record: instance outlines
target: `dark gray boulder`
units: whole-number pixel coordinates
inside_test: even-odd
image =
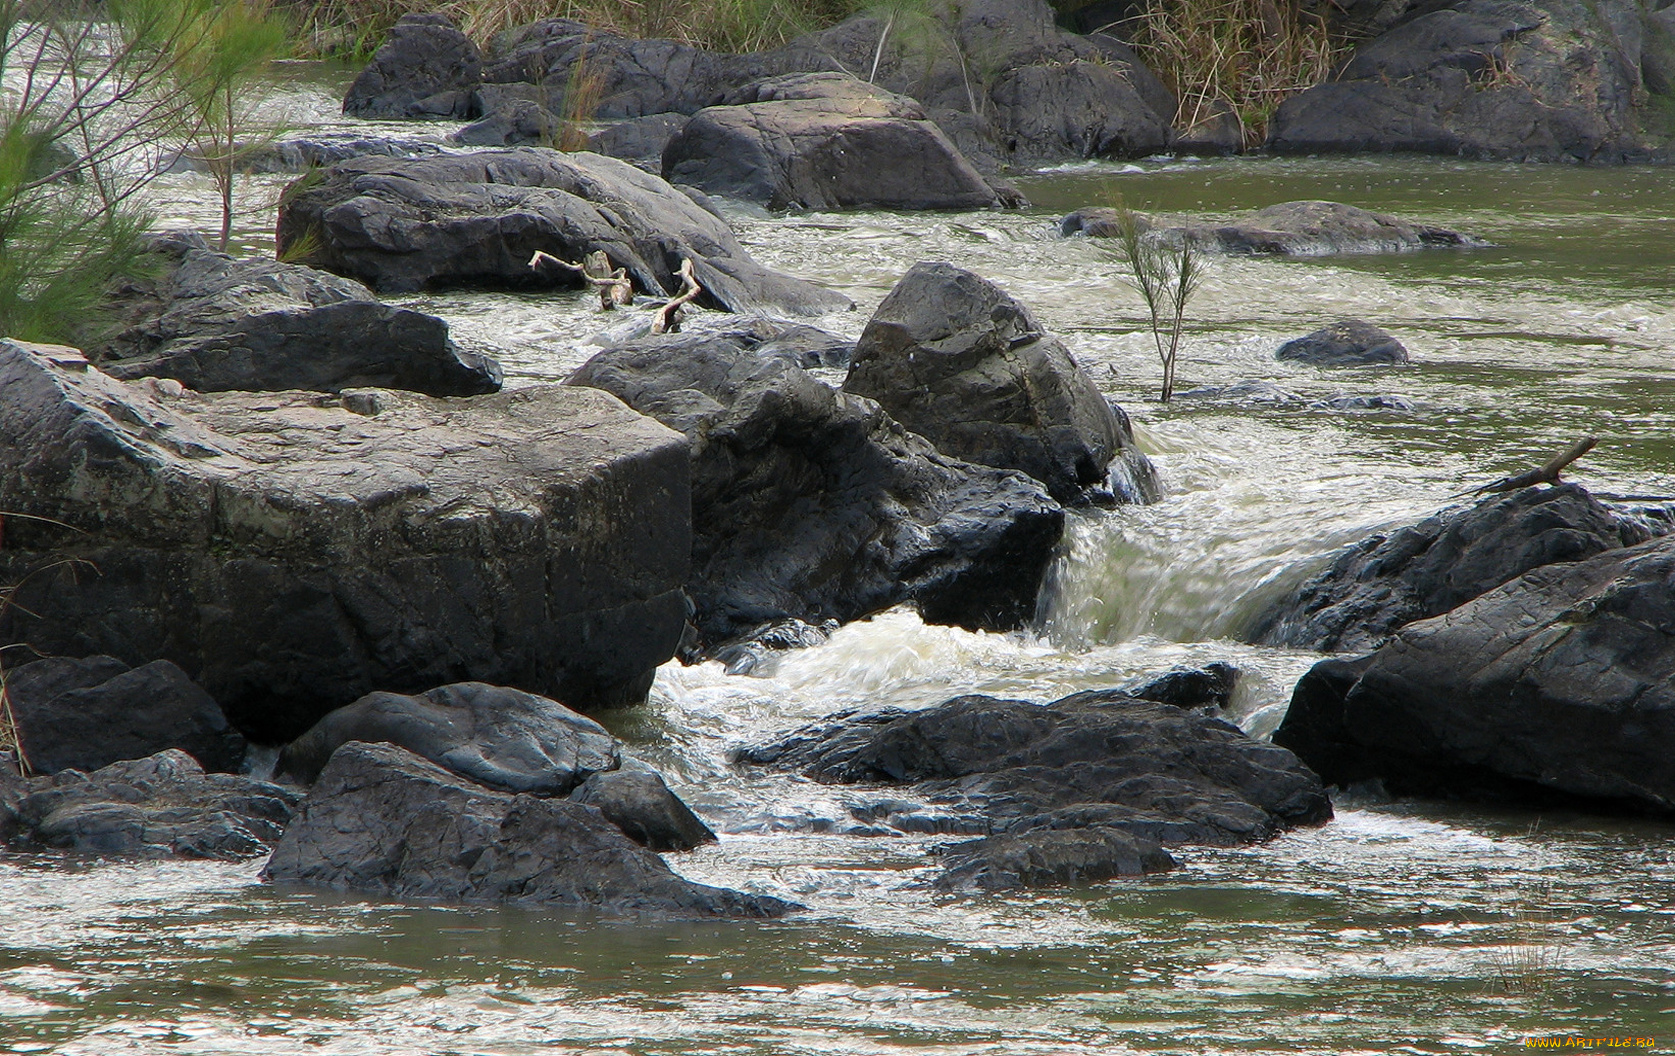
[[[557,147],[563,122],[541,103],[526,99],[511,98],[482,113],[478,119],[450,135],[450,140],[460,146],[473,147],[492,147],[528,145]]]
[[[360,283],[308,267],[260,258],[234,258],[193,243],[195,236],[171,236],[153,256],[168,269],[160,278],[131,280],[110,300],[122,327],[88,353],[109,375],[125,380],[146,377],[171,378],[199,391],[311,389],[334,392],[353,387],[404,388],[439,396],[479,395],[500,389],[502,369],[490,356],[460,349],[449,337],[448,323],[434,316],[381,303]]]
[[[80,659],[49,657],[6,671],[6,688],[31,772],[49,775],[65,770],[93,771],[120,761],[146,758],[168,749],[182,749],[208,770],[233,772],[242,764],[246,746],[243,737],[231,728],[219,705],[177,666],[163,659],[135,668],[106,655]]]
[[[108,855],[237,859],[266,854],[296,810],[302,796],[296,791],[250,778],[228,774],[208,774],[186,753],[172,749],[145,758],[114,763],[91,773],[68,769],[52,776],[12,782],[15,798],[14,844]]]
[[[1040,829],[1022,833],[998,835],[952,845],[941,852],[944,870],[933,882],[935,887],[947,891],[990,892],[1024,888],[1092,883],[1120,876],[1136,876],[1171,870],[1178,864],[1159,844],[1113,827],[1090,827],[1071,829]]]
[[[1429,248],[1458,248],[1486,245],[1481,239],[1455,231],[1372,212],[1341,203],[1321,201],[1297,201],[1268,206],[1226,225],[1134,214],[1144,237],[1176,243],[1190,237],[1196,248],[1233,255],[1266,255],[1304,257],[1405,252]],[[1083,208],[1064,217],[1059,226],[1064,236],[1080,233],[1090,237],[1116,237],[1120,234],[1119,211],[1105,207]]]
[[[842,73],[812,73],[771,78],[725,94],[722,104],[697,111],[667,143],[661,171],[670,182],[695,186],[707,193],[762,203],[771,209],[979,209],[1003,205],[1003,195],[989,185],[916,103]]]
[[[617,740],[599,724],[547,698],[505,687],[469,682],[439,687],[415,696],[377,691],[332,712],[281,751],[274,773],[312,784],[337,749],[349,741],[392,743],[489,789],[545,795],[565,795],[592,775],[621,765]]]
[[[616,122],[589,134],[587,149],[595,153],[627,161],[647,171],[662,174],[664,149],[690,118],[688,114],[660,113]]]
[[[472,92],[479,80],[482,60],[478,47],[441,13],[403,14],[365,68],[349,87],[343,103],[343,113],[367,119],[416,118],[464,118],[470,115]]]
[[[1557,799],[1588,805],[1675,814],[1675,650],[1669,628],[1675,627],[1675,539],[1665,537],[1580,560],[1543,566],[1438,617],[1410,624],[1369,658],[1319,665],[1299,685],[1289,713],[1276,735],[1336,783],[1380,777],[1392,791],[1417,794],[1488,794],[1543,806]]]
[[[1320,366],[1350,366],[1404,364],[1410,362],[1407,350],[1396,338],[1376,326],[1359,319],[1343,319],[1307,335],[1284,343],[1276,353],[1276,359]]]
[[[796,619],[782,619],[756,627],[739,638],[713,649],[710,657],[724,666],[727,674],[751,674],[775,653],[818,646],[825,643],[839,626],[837,620],[829,620],[818,626]],[[696,661],[703,659],[703,652],[695,652],[690,659]]]
[[[402,899],[489,902],[700,918],[760,918],[781,916],[796,906],[777,899],[695,884],[678,877],[655,853],[631,841],[597,809],[582,803],[487,791],[395,746],[349,742],[336,752],[295,820],[287,829],[263,872],[268,881],[328,887]]]
[[[728,311],[771,310],[804,316],[850,307],[849,300],[815,285],[766,270],[748,255],[725,222],[659,178],[610,157],[524,147],[418,159],[359,158],[328,169],[320,179],[294,184],[281,207],[277,237],[281,248],[313,247],[307,262],[366,282],[376,289],[405,291],[461,283],[522,287],[582,281],[562,268],[533,272],[528,263],[538,249],[574,262],[597,250],[628,272],[637,290],[662,296],[678,291],[680,260],[690,258],[704,292],[699,304]]]
[[[661,776],[649,771],[619,769],[593,774],[570,794],[569,800],[595,807],[634,842],[657,852],[686,851],[717,840],[715,833],[669,789]]]
[[[1642,28],[1639,7],[1614,0],[1596,4],[1573,0],[1459,0],[1403,22],[1360,47],[1332,79],[1282,102],[1270,123],[1267,148],[1280,153],[1411,151],[1478,158],[1532,161],[1621,161],[1644,154],[1635,113],[1636,93],[1643,93],[1640,62]]]
[[[1172,705],[1142,700],[1115,690],[1078,693],[1047,705],[972,695],[917,712],[841,713],[764,745],[738,751],[737,761],[799,771],[821,783],[887,785],[895,798],[903,788],[992,835],[1014,836],[1047,830],[1114,829],[1140,842],[1130,844],[1095,835],[1090,845],[1106,856],[1116,847],[1146,861],[1145,844],[1229,846],[1268,839],[1287,828],[1327,821],[1332,811],[1319,780],[1290,751],[1251,739],[1227,722]],[[972,869],[1002,872],[1037,845],[1051,864],[1055,840],[1043,837],[988,845],[999,858]],[[1045,865],[1043,876],[1081,867],[1087,848],[1070,839],[1060,846],[1070,865]],[[893,807],[871,815],[888,826],[895,815],[916,816]]]
[[[1200,668],[1175,668],[1123,689],[1124,693],[1139,699],[1168,704],[1182,708],[1201,708],[1213,711],[1228,708],[1241,672],[1231,664],[1217,661]]]
[[[1154,501],[1162,495],[1149,460],[1138,450],[1126,419],[1106,399],[1060,341],[1043,330],[1026,307],[982,277],[945,263],[916,263],[883,301],[861,334],[844,386],[844,391],[876,400],[897,422],[930,440],[943,454],[978,464],[1019,470],[1044,483],[1057,502],[1078,503],[1102,492],[1112,501],[1110,464],[1122,459],[1128,476],[1145,482],[1141,501]]]
[[[845,622],[903,602],[915,603],[928,621],[994,629],[1019,627],[1032,616],[1038,586],[1063,527],[1064,513],[1039,484],[1024,476],[947,459],[885,414],[875,402],[833,389],[777,355],[761,355],[749,340],[730,334],[695,334],[634,341],[603,350],[575,373],[568,384],[600,387],[689,437],[692,472],[693,574],[687,583],[702,650],[739,638],[760,625],[789,617],[817,625],[828,619]]]
[[[0,620],[0,644],[28,643],[43,655],[109,655],[134,665],[167,658],[205,688],[244,734],[269,743],[289,742],[329,711],[379,688],[409,693],[464,679],[511,685],[585,708],[642,701],[657,665],[672,657],[684,625],[690,531],[687,441],[603,393],[555,385],[453,401],[393,390],[360,390],[337,397],[313,393],[194,393],[155,379],[123,384],[92,368],[74,350],[0,342],[0,509],[69,525],[7,517],[0,582],[21,584]]]
[[[1444,613],[1524,573],[1544,565],[1578,560],[1647,539],[1645,526],[1604,506],[1579,485],[1564,484],[1486,496],[1469,506],[1448,509],[1416,525],[1373,536],[1338,552],[1327,566],[1265,612],[1245,637],[1256,643],[1334,652],[1359,652],[1374,648],[1405,624]]]

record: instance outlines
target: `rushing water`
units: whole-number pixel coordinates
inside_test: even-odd
[[[1656,1051],[1675,1050],[1675,825],[1427,803],[1340,800],[1337,821],[1250,849],[1184,849],[1179,872],[1082,888],[983,898],[939,897],[926,888],[925,840],[845,836],[849,791],[730,768],[727,749],[844,706],[923,706],[971,690],[1045,699],[1179,665],[1226,658],[1246,672],[1234,710],[1252,732],[1269,732],[1314,654],[1234,645],[1228,635],[1312,559],[1379,526],[1418,520],[1473,484],[1530,467],[1581,434],[1601,439],[1572,475],[1600,492],[1675,495],[1675,172],[1385,159],[1092,162],[1019,177],[1033,209],[975,214],[732,214],[741,237],[762,262],[839,288],[860,308],[820,322],[850,334],[914,260],[946,259],[994,279],[1032,307],[1131,414],[1170,491],[1163,504],[1076,518],[1030,634],[990,635],[928,626],[900,611],[844,628],[826,646],[784,656],[758,676],[726,676],[714,665],[664,668],[648,705],[604,718],[723,834],[721,845],[670,859],[687,877],[795,898],[810,910],[775,924],[646,924],[487,908],[401,906],[261,885],[256,864],[87,863],[0,857],[0,1052],[120,1053],[681,1054],[1513,1052],[1537,1036],[1654,1039]],[[1058,215],[1121,194],[1133,207],[1216,216],[1299,198],[1327,198],[1466,230],[1495,244],[1472,251],[1300,261],[1215,259],[1191,312],[1179,388],[1265,380],[1304,398],[1282,405],[1154,396],[1160,372],[1137,301],[1097,243],[1055,236]],[[437,292],[408,302],[448,317],[460,339],[499,348],[513,385],[564,377],[614,324],[582,295]],[[1416,361],[1410,368],[1331,371],[1276,363],[1275,347],[1344,313],[1366,317],[1402,338]],[[157,188],[162,217],[209,226],[213,209],[203,178],[180,174]],[[246,182],[243,245],[271,249],[272,205],[282,178]],[[281,109],[332,124],[339,79],[288,88]],[[1308,403],[1342,393],[1400,395],[1413,410],[1331,411]]]

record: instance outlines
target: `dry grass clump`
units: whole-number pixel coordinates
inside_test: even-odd
[[[802,34],[840,21],[866,6],[862,0],[299,0],[300,20],[305,27],[304,44],[314,54],[341,53],[364,57],[377,47],[397,19],[408,13],[439,11],[449,15],[472,38],[485,46],[501,33],[545,18],[569,18],[601,30],[635,38],[668,38],[715,51],[742,52],[776,47]]]
[[[1323,17],[1304,11],[1300,0],[1147,0],[1141,12],[1124,27],[1136,49],[1179,98],[1176,127],[1187,130],[1215,114],[1222,100],[1231,106],[1242,125],[1247,147],[1263,142],[1272,113],[1286,97],[1325,81],[1351,46],[1331,33]]]

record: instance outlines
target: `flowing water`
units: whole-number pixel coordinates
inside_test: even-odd
[[[846,706],[924,706],[974,690],[1043,700],[1181,665],[1228,659],[1246,672],[1233,710],[1249,731],[1269,733],[1314,654],[1236,645],[1229,635],[1314,559],[1379,527],[1418,520],[1472,485],[1530,467],[1584,433],[1601,443],[1571,474],[1601,493],[1670,496],[1675,482],[1675,172],[1382,159],[1089,162],[1020,176],[1030,210],[967,214],[730,214],[744,242],[762,262],[845,291],[860,308],[818,322],[851,335],[913,261],[947,259],[995,280],[1034,309],[1128,412],[1169,487],[1164,503],[1076,517],[1029,634],[993,635],[926,626],[908,612],[884,613],[747,677],[669,664],[647,705],[604,718],[723,834],[720,845],[670,859],[687,877],[798,899],[809,911],[771,924],[649,924],[477,907],[415,907],[269,887],[256,880],[259,863],[85,863],[0,857],[0,1052],[457,1054],[1338,1053],[1522,1052],[1530,1038],[1625,1039],[1628,1051],[1675,1050],[1675,825],[1582,815],[1342,798],[1335,822],[1247,849],[1182,849],[1180,871],[1084,888],[953,899],[927,889],[926,839],[847,836],[851,791],[730,768],[727,749]],[[1121,194],[1133,207],[1218,217],[1287,200],[1322,197],[1461,229],[1494,243],[1471,251],[1295,261],[1215,259],[1189,317],[1179,389],[1264,380],[1303,398],[1279,404],[1183,397],[1166,407],[1154,402],[1160,371],[1138,301],[1096,243],[1055,236],[1058,216]],[[579,294],[453,292],[407,299],[450,319],[460,340],[499,348],[512,386],[563,377],[596,350],[595,335],[623,324]],[[1275,362],[1276,345],[1349,313],[1387,327],[1411,349],[1412,367],[1331,371]],[[341,74],[288,87],[279,106],[294,122],[334,124]],[[180,174],[157,188],[162,217],[209,226],[214,210],[203,178]],[[272,202],[284,180],[248,180],[239,239],[271,251]],[[1402,396],[1412,409],[1344,412],[1310,404],[1340,394]]]

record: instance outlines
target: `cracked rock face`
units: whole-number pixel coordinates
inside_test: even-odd
[[[74,350],[0,341],[0,509],[69,525],[7,517],[0,581],[23,584],[0,626],[0,637],[60,656],[109,655],[134,665],[167,658],[203,686],[244,734],[270,742],[289,741],[330,710],[376,689],[415,692],[467,678],[515,686],[585,708],[642,700],[657,665],[673,655],[684,625],[690,533],[686,439],[597,391],[553,385],[456,401],[391,390],[360,390],[338,396],[299,392],[197,394],[168,381],[119,382],[88,366]]]

